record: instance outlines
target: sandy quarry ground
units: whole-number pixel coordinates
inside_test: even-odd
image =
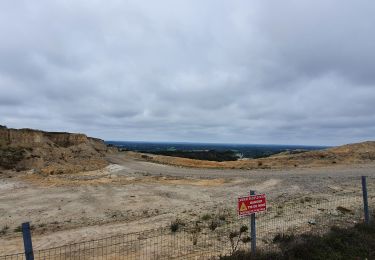
[[[246,195],[250,188],[267,194],[269,202],[275,205],[282,204],[287,201],[298,200],[307,196],[312,199],[348,197],[361,194],[360,175],[369,175],[369,196],[375,196],[375,163],[358,165],[344,166],[337,165],[332,167],[283,170],[231,170],[182,168],[151,163],[130,158],[123,154],[110,157],[112,164],[103,170],[67,175],[42,176],[33,174],[3,172],[0,176],[0,232],[0,255],[22,252],[21,234],[17,228],[23,221],[30,221],[33,226],[33,243],[35,249],[43,249],[77,242],[133,232],[152,229],[168,225],[177,218],[189,222],[199,219],[206,213],[233,212],[236,206],[236,197]]]

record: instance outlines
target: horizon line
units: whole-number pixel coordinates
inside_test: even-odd
[[[335,146],[327,145],[314,145],[294,144],[274,144],[254,143],[236,143],[238,142],[233,143],[223,142],[202,142],[182,141],[134,141],[114,140],[104,140],[104,142],[118,142],[139,143],[147,143],[168,144],[192,144],[213,145],[248,145],[269,146],[291,146],[312,147],[333,147]]]

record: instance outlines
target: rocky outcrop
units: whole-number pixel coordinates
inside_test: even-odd
[[[103,140],[88,137],[83,134],[77,134],[61,132],[48,132],[30,129],[9,129],[0,125],[0,168],[6,169],[25,170],[30,170],[41,173],[50,174],[72,173],[74,172],[99,169],[104,167],[108,164],[105,158],[108,149]]]

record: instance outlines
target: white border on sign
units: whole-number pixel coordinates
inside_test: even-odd
[[[242,218],[247,217],[252,215],[250,214],[254,214],[267,211],[267,203],[266,194],[262,193],[264,194],[249,195],[240,197],[237,198],[237,212],[238,218]],[[253,197],[258,197],[256,196],[260,196],[260,198],[264,198],[265,200],[265,210],[260,211],[251,213],[246,213],[242,215],[240,215],[238,207],[238,203],[240,199],[248,198]]]

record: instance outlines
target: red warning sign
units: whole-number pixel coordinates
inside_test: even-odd
[[[253,213],[262,212],[262,211],[266,211],[266,195],[264,194],[261,194],[257,195],[251,195],[243,197],[239,197],[238,200],[238,213],[239,217],[247,216]]]

